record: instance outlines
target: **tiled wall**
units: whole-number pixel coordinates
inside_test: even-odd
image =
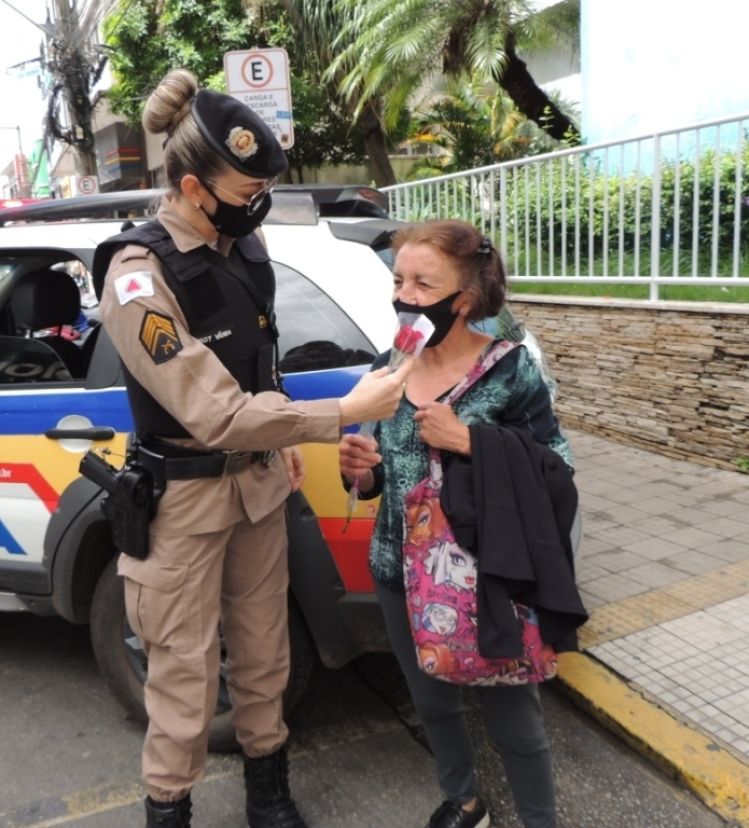
[[[517,296],[511,297],[510,308],[538,338],[560,387],[556,407],[562,424],[676,457],[736,469],[736,459],[749,458],[749,305],[627,302],[604,300]]]

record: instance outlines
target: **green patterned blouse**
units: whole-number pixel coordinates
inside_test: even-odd
[[[370,549],[370,567],[375,581],[391,588],[402,590],[403,503],[406,492],[428,475],[428,449],[417,435],[414,419],[416,407],[404,397],[392,419],[379,423],[375,432],[383,459],[381,466],[377,468],[375,478],[381,485],[382,496]],[[553,413],[549,392],[534,359],[522,344],[509,352],[455,403],[454,409],[461,421],[467,425],[490,423],[528,428],[533,432],[536,440],[553,448],[569,466],[573,465],[570,448]],[[389,353],[384,353],[375,362],[372,369],[388,364]],[[370,496],[379,493],[379,484]]]

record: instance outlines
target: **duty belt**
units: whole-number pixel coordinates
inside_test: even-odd
[[[166,480],[181,480],[205,478],[216,478],[237,473],[258,461],[269,467],[275,453],[273,451],[259,452],[239,451],[235,450],[203,452],[174,444],[162,440],[154,439],[145,444],[141,442],[137,442],[136,453],[137,461],[157,477]]]

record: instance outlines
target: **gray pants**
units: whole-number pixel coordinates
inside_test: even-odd
[[[378,584],[377,591],[391,645],[406,679],[415,706],[436,761],[438,780],[446,798],[462,804],[471,800],[477,794],[473,749],[464,713],[461,687],[426,676],[418,667],[409,625],[404,594]],[[537,689],[534,685],[517,686],[476,687],[489,737],[501,757],[517,809],[525,828],[555,828],[556,824],[551,756]]]

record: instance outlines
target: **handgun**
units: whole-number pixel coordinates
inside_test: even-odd
[[[129,460],[122,469],[116,469],[96,453],[89,451],[82,458],[79,469],[81,474],[109,493],[101,500],[101,509],[109,522],[113,541],[119,551],[139,559],[146,559],[149,548],[149,525],[156,513],[158,499],[154,491],[154,481],[150,472],[135,462]]]

